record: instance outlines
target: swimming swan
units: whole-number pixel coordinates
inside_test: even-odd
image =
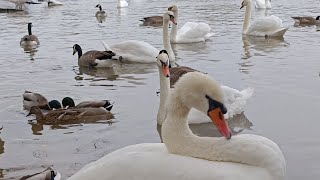
[[[203,42],[210,38],[210,37],[214,35],[215,34],[211,32],[211,27],[207,24],[202,22],[198,23],[194,22],[187,22],[178,30],[177,24],[173,24],[170,36],[170,39],[171,43],[186,43]],[[168,7],[168,10],[173,12],[177,23],[178,21],[178,9],[176,5],[175,5]]]
[[[210,179],[215,180],[221,179],[228,180],[242,179],[249,180],[285,180],[286,164],[283,154],[280,149],[273,141],[261,136],[245,134],[231,137],[229,128],[222,114],[225,110],[223,103],[223,94],[219,84],[209,76],[198,72],[191,72],[180,78],[171,94],[167,103],[168,109],[167,117],[162,127],[163,143],[148,143],[132,145],[113,152],[92,163],[88,164],[75,174],[68,179],[71,180],[102,180],[123,180],[127,179],[134,180],[148,179],[157,180],[206,180]],[[210,117],[224,137],[199,137],[193,134],[189,128],[187,120],[187,116],[191,108],[195,108]]]
[[[255,7],[258,9],[271,9],[271,0],[255,0]]]
[[[157,116],[157,124],[162,125],[165,119],[166,115],[166,106],[165,104],[172,89],[170,87],[174,86],[175,82],[186,74],[188,73],[197,71],[197,70],[187,67],[182,66],[178,67],[170,68],[169,70],[169,63],[167,51],[163,50],[158,54],[156,62],[159,69],[160,87],[160,103]],[[252,96],[253,92],[253,88],[248,88],[244,90],[240,91],[227,86],[221,86],[224,94],[224,100],[226,107],[229,111],[224,115],[226,119],[227,118],[232,118],[234,115],[239,114],[244,111],[248,99]],[[189,112],[188,118],[189,124],[195,124],[211,122],[210,118],[196,109],[191,109],[190,114]]]
[[[251,12],[252,4],[252,0],[243,0],[240,10],[244,7],[246,7],[245,15],[244,19],[243,28],[243,32],[241,32],[245,35],[255,36],[270,37],[283,37],[283,36],[288,29],[289,28],[283,27],[282,20],[278,17],[273,15],[269,16],[261,17],[257,19],[250,25]]]

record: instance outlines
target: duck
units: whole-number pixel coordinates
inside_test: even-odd
[[[84,108],[91,107],[100,108],[100,107],[104,108],[109,111],[113,108],[113,104],[111,104],[109,100],[101,100],[85,101],[78,103],[80,104],[75,105],[74,100],[70,97],[64,97],[62,101],[62,104],[64,108],[70,108],[68,107],[77,108]]]
[[[218,179],[232,180],[237,179],[255,180],[259,179],[268,180],[284,180],[286,172],[286,162],[282,152],[276,143],[266,137],[250,134],[242,134],[233,136],[223,115],[226,111],[223,100],[223,91],[219,83],[211,77],[205,74],[197,72],[190,72],[181,77],[176,84],[174,90],[170,93],[170,97],[166,105],[168,109],[165,121],[161,128],[162,132],[163,143],[148,143],[136,144],[125,147],[108,154],[94,162],[88,164],[72,176],[67,180],[75,180],[96,179],[121,180],[125,179],[136,180],[146,179],[161,180],[188,180],[195,179],[199,180]],[[193,134],[188,125],[187,117],[191,108],[195,108],[211,118],[213,122],[223,137],[200,137]]]
[[[317,16],[316,18],[308,16],[298,16],[294,17],[291,17],[294,19],[295,23],[300,24],[312,25],[316,25],[320,24],[320,16]]]
[[[99,8],[99,12],[98,10],[95,15],[97,17],[106,17],[107,15],[105,11],[103,9],[102,11],[102,6],[99,4],[98,4],[94,7]]]
[[[61,174],[59,172],[55,171],[50,167],[48,167],[48,168],[41,172],[36,173],[29,175],[24,176],[19,179],[21,180],[60,180],[61,178]]]
[[[48,102],[47,98],[42,95],[38,93],[33,92],[25,90],[25,91],[22,96],[23,96],[23,107],[24,109],[29,111],[32,106],[36,106],[42,109],[49,110],[51,109],[48,103]]]
[[[252,1],[253,0],[243,0],[240,9],[246,7],[242,34],[245,35],[254,36],[258,36],[267,38],[270,37],[274,37],[283,38],[284,34],[287,32],[288,28],[283,26],[282,21],[279,17],[272,15],[258,18],[253,22],[250,24],[251,15]]]
[[[46,124],[59,124],[68,123],[81,119],[85,113],[85,111],[74,109],[69,110],[69,109],[50,110],[47,114],[43,114],[41,110],[38,106],[32,106],[30,109],[29,114],[28,112],[27,117],[33,114],[37,116],[36,117],[37,122],[40,122]]]
[[[22,38],[21,39],[20,44],[21,46],[25,46],[40,45],[40,43],[37,37],[38,36],[33,35],[31,30],[32,26],[33,26],[31,22],[29,23],[28,24],[28,35],[26,35]]]
[[[154,47],[146,42],[134,40],[127,40],[129,41],[125,41],[114,44],[111,46],[107,45],[104,41],[101,41],[103,45],[106,50],[110,50],[114,52],[121,57],[121,59],[120,57],[121,62],[126,62],[147,63],[154,63],[154,58],[158,55],[159,51]],[[170,20],[174,25],[176,23],[175,18],[173,12],[169,11],[166,11],[163,16],[163,45],[165,49],[169,52],[171,61],[175,61],[175,56],[172,50],[170,42],[169,31],[169,24]]]
[[[111,51],[99,51],[95,50],[87,51],[86,53],[82,54],[82,49],[79,44],[75,44],[73,47],[73,55],[76,53],[78,53],[78,64],[79,66],[88,67],[98,67],[96,68],[103,67],[111,67],[113,66],[113,62],[112,57],[116,55],[116,54]]]
[[[54,6],[60,6],[64,4],[56,0],[48,0],[47,2],[49,7]]]
[[[157,124],[162,125],[165,119],[166,115],[166,103],[168,100],[168,95],[174,88],[177,81],[186,74],[191,72],[195,72],[204,73],[197,70],[187,67],[182,66],[178,67],[169,68],[170,62],[167,51],[162,49],[157,57],[156,63],[158,67],[159,71],[160,85],[160,103],[157,116]],[[248,88],[241,91],[227,86],[221,86],[224,94],[224,101],[226,106],[229,111],[224,115],[226,119],[232,118],[234,115],[239,114],[243,112],[246,106],[248,100],[252,96],[253,92],[253,88]],[[195,109],[192,109],[189,114],[188,118],[189,124],[197,124],[210,122],[212,120]]]
[[[163,25],[163,16],[148,16],[150,17],[145,17],[139,21],[142,21],[143,23],[143,25],[148,26],[150,26],[159,27]]]
[[[271,0],[255,0],[255,5],[256,9],[271,9]]]
[[[118,0],[117,7],[118,8],[128,7],[128,2],[125,0]]]
[[[187,22],[178,30],[177,24],[173,24],[170,36],[170,42],[173,43],[188,43],[203,42],[207,40],[212,36],[215,34],[211,31],[211,27],[207,23],[201,22]],[[173,12],[177,23],[178,23],[178,7],[175,5],[168,7],[168,10]]]

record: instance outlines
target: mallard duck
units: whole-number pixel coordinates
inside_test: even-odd
[[[53,171],[52,168],[48,167],[48,168],[41,172],[36,173],[29,175],[24,176],[19,179],[21,180],[60,180],[61,178],[61,174],[58,172]]]
[[[38,122],[49,123],[47,124],[62,123],[67,123],[71,121],[78,120],[84,115],[86,111],[74,109],[66,109],[52,110],[48,111],[48,113],[44,115],[41,110],[38,106],[32,106],[28,115],[26,116],[30,116],[32,114],[36,115],[36,119]]]
[[[303,16],[301,17],[291,17],[294,19],[295,23],[304,24],[313,25],[320,24],[320,16],[318,16],[315,18],[308,16]]]
[[[94,7],[99,8],[99,12],[98,10],[95,15],[97,17],[106,17],[107,15],[105,11],[103,9],[102,11],[102,6],[99,4],[98,4]]]
[[[112,57],[116,55],[116,54],[111,51],[99,51],[95,50],[87,51],[86,53],[82,54],[82,48],[77,44],[76,43],[73,47],[73,56],[77,51],[78,53],[78,64],[79,66],[92,67],[112,67],[113,63]]]
[[[33,23],[28,23],[28,35],[25,35],[22,39],[21,37],[20,45],[22,46],[39,45],[40,43],[38,39],[35,35],[32,35],[32,30],[31,32],[32,24]]]
[[[37,106],[41,109],[51,110],[49,109],[51,109],[49,105],[48,106],[48,101],[43,95],[29,91],[26,90],[23,94],[23,108],[26,110],[31,110],[29,109],[33,106]]]
[[[84,101],[75,106],[74,100],[73,99],[69,97],[65,97],[64,99],[63,97],[62,103],[63,107],[73,107],[78,109],[81,108],[86,108],[90,107],[95,108],[100,108],[100,107],[104,108],[109,111],[113,108],[113,104],[112,104],[107,100],[102,100],[88,101]]]

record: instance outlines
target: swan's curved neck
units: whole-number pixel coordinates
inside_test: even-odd
[[[250,26],[251,12],[251,10],[252,6],[251,1],[248,1],[248,3],[246,7],[244,20],[243,27],[243,32],[241,33],[246,34],[247,34],[248,30]]]
[[[161,68],[159,68],[160,87],[160,103],[157,116],[157,123],[158,125],[162,125],[166,117],[166,110],[165,105],[170,89],[170,77],[165,77],[162,72]]]
[[[178,29],[177,25],[176,25],[172,23],[172,27],[170,35],[170,38],[171,42],[176,42],[176,38]],[[174,16],[177,23],[178,23],[178,11],[177,9],[174,13]]]
[[[31,26],[32,25],[28,25],[28,34],[31,35],[32,35]]]
[[[184,105],[181,97],[183,93],[176,89],[169,94],[170,103],[166,103],[167,112],[167,116],[162,126],[162,139],[170,153],[213,161],[234,162],[250,165],[262,168],[269,172],[273,177],[274,180],[282,180],[285,175],[285,165],[281,162],[285,162],[285,161],[281,152],[273,142],[260,136],[254,136],[257,138],[253,138],[254,135],[240,135],[234,136],[229,140],[224,138],[210,137],[199,137],[193,134],[189,127],[187,118],[190,108]],[[270,151],[265,152],[266,149]]]
[[[175,56],[172,49],[170,41],[169,32],[168,27],[169,29],[169,22],[164,20],[163,23],[163,44],[164,48],[168,53],[170,61],[175,61]]]

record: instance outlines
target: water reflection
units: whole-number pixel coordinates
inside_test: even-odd
[[[96,19],[98,23],[102,23],[106,21],[106,17],[102,16],[97,16]]]
[[[29,46],[31,45],[25,45],[27,46],[22,46],[23,49],[25,53],[30,55],[30,60],[34,60],[34,56],[37,54],[35,53],[39,51],[37,49],[38,45],[33,45]]]
[[[128,12],[128,9],[126,8],[118,8],[118,15],[121,16],[126,16]]]
[[[236,135],[244,131],[245,130],[251,130],[252,125],[253,126],[252,122],[250,122],[243,112],[242,114],[238,114],[227,120],[229,125],[230,130],[231,130],[233,135]],[[209,122],[208,123],[194,124],[189,124],[189,126],[193,133],[199,136],[204,137],[221,137],[221,135],[219,131],[214,124],[215,123]],[[157,129],[161,140],[161,125],[157,125]]]

